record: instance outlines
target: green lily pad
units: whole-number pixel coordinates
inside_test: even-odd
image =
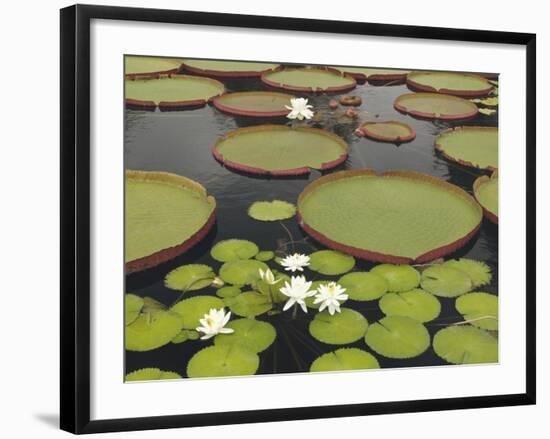
[[[270,261],[270,260],[274,258],[275,254],[273,251],[260,251],[254,258],[257,260],[264,262]]]
[[[437,296],[446,297],[456,297],[471,291],[473,287],[472,279],[465,272],[443,265],[434,265],[423,271],[421,279],[421,288]]]
[[[434,335],[433,346],[434,350],[437,355],[448,362],[454,364],[465,364],[494,363],[498,362],[498,340],[484,330],[468,325],[450,326],[439,331]]]
[[[334,66],[335,69],[352,76],[361,81],[384,82],[405,82],[407,74],[411,72],[407,70],[389,69],[384,69],[361,67],[350,67]]]
[[[241,293],[241,289],[235,286],[226,286],[221,288],[220,288],[216,291],[216,295],[219,297],[224,298],[228,298],[235,297]]]
[[[498,330],[498,299],[496,295],[491,294],[484,292],[472,292],[458,297],[455,302],[455,306],[457,310],[471,325],[488,330]]]
[[[222,280],[233,285],[242,285],[251,284],[260,279],[259,271],[260,269],[265,271],[268,267],[265,263],[255,260],[245,259],[247,260],[239,260],[228,262],[222,265],[219,274]]]
[[[342,73],[327,69],[315,68],[286,68],[281,70],[275,71],[262,75],[262,81],[270,86],[292,91],[327,92],[335,91],[343,92],[355,88],[356,82],[353,78],[343,75]]]
[[[182,327],[182,322],[178,315],[170,311],[154,310],[146,313],[142,313],[130,324],[125,327],[125,345],[127,350],[143,352],[152,350],[168,344],[180,331]]]
[[[220,298],[213,296],[196,296],[180,301],[171,307],[171,311],[179,315],[182,326],[185,329],[194,329],[200,326],[199,320],[212,309],[217,309],[224,308],[224,303]]]
[[[345,275],[338,280],[338,282],[342,287],[346,289],[346,293],[349,297],[349,299],[357,301],[367,301],[379,299],[381,297],[388,291],[388,283],[385,278],[375,273],[369,272],[353,272]]]
[[[189,331],[187,330],[183,330],[181,331],[170,341],[174,344],[179,344],[185,342],[189,340]]]
[[[310,367],[310,372],[320,372],[331,371],[352,370],[375,369],[381,368],[380,367],[378,360],[370,353],[357,348],[341,348],[334,351],[322,355],[315,360],[313,362]]]
[[[221,77],[243,77],[260,76],[261,73],[272,70],[280,66],[279,64],[242,61],[209,60],[203,59],[184,59],[183,61],[185,68],[195,73],[196,73],[208,76]]]
[[[373,268],[370,272],[384,278],[388,284],[388,291],[393,292],[400,292],[409,291],[417,287],[420,281],[420,273],[414,268],[408,265],[381,264]]]
[[[407,93],[398,97],[394,102],[394,107],[401,112],[425,119],[458,120],[463,120],[471,118],[477,115],[478,109],[476,105],[468,100],[456,96],[434,93]]]
[[[337,275],[346,273],[353,269],[355,265],[355,260],[352,256],[333,250],[322,250],[310,254],[310,264],[307,268],[325,275]]]
[[[226,327],[235,330],[230,334],[220,334],[215,337],[214,344],[222,346],[227,344],[227,346],[237,344],[246,348],[254,352],[259,353],[267,349],[275,341],[276,335],[276,331],[272,324],[252,319],[244,318],[229,322]]]
[[[340,345],[352,343],[363,337],[368,327],[368,321],[363,315],[356,311],[348,308],[341,308],[341,312],[331,315],[326,311],[321,312],[316,314],[309,326],[309,333],[316,339],[327,344]]]
[[[493,170],[498,168],[498,128],[491,127],[465,126],[447,130],[437,137],[435,143],[435,148],[443,154],[445,158],[459,163],[463,165],[480,169]]]
[[[294,205],[285,201],[277,200],[271,201],[258,201],[253,203],[248,210],[248,215],[254,219],[261,221],[277,221],[291,218],[296,214],[296,209]]]
[[[168,273],[163,281],[166,287],[174,290],[185,291],[196,291],[207,287],[211,285],[212,281],[215,277],[215,274],[212,268],[206,265],[200,264],[188,264],[177,268]]]
[[[486,79],[478,75],[449,72],[425,72],[411,72],[407,77],[407,84],[411,87],[417,90],[442,93],[465,97],[484,96],[488,95],[494,87]]]
[[[128,325],[135,321],[139,315],[144,305],[144,299],[134,294],[125,294],[125,302],[124,306],[125,312],[125,325]]]
[[[441,311],[441,304],[438,299],[431,294],[419,289],[414,289],[409,291],[397,293],[389,293],[383,296],[379,301],[379,305],[383,313],[388,316],[403,316],[412,318],[421,322],[427,322],[433,320],[438,317]]]
[[[498,224],[498,200],[499,196],[498,191],[498,175],[494,174],[490,177],[485,175],[477,178],[474,182],[473,189],[475,198],[484,209],[489,220]]]
[[[418,321],[409,317],[399,316],[387,316],[377,322],[370,325],[366,334],[365,339],[366,344],[377,353],[385,357],[399,359],[403,359],[412,358],[420,355],[426,351],[430,345],[430,336],[424,325]]]
[[[191,378],[234,376],[251,375],[255,374],[259,366],[259,358],[257,354],[250,350],[237,344],[230,345],[216,345],[205,348],[196,353],[189,361],[187,367],[187,375]]]
[[[286,107],[295,96],[285,93],[266,91],[247,91],[243,92],[235,92],[229,93],[216,97],[213,101],[213,105],[221,111],[232,115],[254,117],[282,117],[287,115],[289,111]]]
[[[225,299],[225,302],[232,312],[237,315],[248,318],[253,318],[270,310],[273,306],[268,296],[253,291],[249,291],[240,294],[237,296]]]
[[[446,261],[443,266],[456,269],[465,273],[471,278],[473,288],[491,283],[492,276],[490,267],[485,262],[464,258],[463,258]]]
[[[144,368],[128,373],[125,377],[125,382],[142,381],[157,380],[178,379],[183,378],[178,374],[174,372],[170,372],[162,371],[158,368]]]
[[[211,256],[216,260],[220,262],[227,262],[250,259],[256,255],[259,251],[258,245],[250,241],[239,239],[229,239],[227,240],[221,241],[214,245],[211,250]]]
[[[125,56],[125,75],[143,75],[155,73],[175,73],[181,68],[182,60],[177,58],[173,58],[138,56]]]

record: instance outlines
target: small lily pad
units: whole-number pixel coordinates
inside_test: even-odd
[[[385,357],[399,359],[403,359],[412,358],[420,355],[427,350],[430,345],[430,336],[424,325],[418,321],[409,317],[397,316],[388,316],[369,326],[365,339],[366,344],[377,353]]]
[[[221,241],[212,247],[211,252],[211,256],[216,260],[220,262],[227,262],[250,259],[256,255],[259,251],[258,245],[250,241],[238,239],[229,239],[227,240]]]
[[[164,279],[164,283],[166,287],[174,290],[185,291],[193,291],[205,288],[211,285],[212,281],[215,277],[215,274],[212,268],[206,265],[200,264],[190,264],[181,266],[169,272]]]
[[[465,273],[471,278],[473,288],[491,283],[492,276],[490,267],[485,262],[464,258],[460,259],[455,259],[447,261],[443,264],[443,266],[456,269]]]
[[[127,350],[143,352],[152,350],[168,344],[180,331],[182,326],[181,320],[178,315],[170,311],[154,310],[153,311],[142,313],[129,325],[125,326],[125,345]]]
[[[346,273],[353,269],[355,265],[355,261],[354,257],[334,250],[322,250],[310,254],[310,264],[308,268],[325,275],[337,275]]]
[[[163,371],[158,368],[144,368],[128,373],[125,377],[125,382],[142,381],[158,380],[177,379],[183,378],[178,374],[174,372],[169,372]]]
[[[220,334],[215,337],[214,344],[219,346],[237,344],[257,353],[264,351],[276,340],[276,329],[269,323],[252,319],[244,318],[229,322],[226,327],[235,330],[230,334]]]
[[[285,201],[277,200],[271,201],[258,201],[253,203],[248,210],[248,215],[254,219],[261,221],[277,221],[292,218],[296,212],[296,207],[292,204]]]
[[[237,344],[232,345],[216,345],[205,348],[196,353],[190,360],[187,366],[187,375],[191,378],[234,376],[251,375],[255,374],[259,366],[259,358],[257,354],[252,351]]]
[[[274,258],[275,254],[273,251],[260,251],[254,258],[257,260],[264,262],[270,261],[270,260]]]
[[[224,303],[219,297],[202,295],[183,300],[172,306],[171,311],[180,316],[180,320],[184,329],[194,329],[200,325],[199,320],[203,318],[209,311],[211,309],[219,309],[224,307]]]
[[[338,283],[344,288],[350,299],[358,301],[367,301],[379,299],[381,297],[388,291],[388,283],[385,278],[375,273],[369,272],[353,272],[345,275],[338,280]]]
[[[439,331],[434,335],[433,346],[434,350],[437,355],[448,362],[454,364],[467,364],[490,363],[498,362],[498,340],[484,330],[468,325],[461,325],[459,326],[450,326]]]
[[[484,292],[472,292],[461,296],[456,299],[455,306],[457,310],[471,325],[488,330],[498,330],[498,299],[496,295],[491,294]]]
[[[341,308],[341,312],[331,315],[326,311],[321,312],[316,314],[309,326],[310,334],[316,339],[327,344],[340,345],[352,343],[363,337],[368,327],[368,321],[363,315],[356,311],[348,308]]]
[[[235,286],[227,286],[220,288],[215,292],[218,297],[225,298],[235,297],[241,293],[241,289]]]
[[[310,367],[310,372],[321,372],[330,371],[351,370],[375,369],[380,368],[378,360],[370,353],[357,348],[342,348],[335,351],[324,354],[314,360]]]
[[[238,260],[225,263],[221,268],[219,274],[224,282],[234,285],[242,285],[251,284],[260,279],[259,271],[260,269],[265,271],[269,267],[264,263],[257,260],[252,260],[246,259],[244,260]]]
[[[443,265],[434,265],[423,271],[421,281],[421,288],[437,296],[446,297],[456,297],[472,290],[473,286],[472,280],[465,272]]]
[[[253,318],[270,310],[273,306],[268,296],[253,291],[249,291],[240,294],[235,297],[225,299],[225,302],[233,313],[242,317]]]
[[[125,312],[125,325],[128,325],[135,321],[139,315],[144,305],[144,299],[134,294],[125,294],[125,302],[124,306]]]
[[[412,290],[417,287],[420,281],[420,273],[412,267],[407,265],[382,264],[373,268],[370,272],[384,278],[388,283],[388,291],[393,292],[400,292]]]
[[[189,340],[189,331],[187,330],[183,330],[181,331],[170,341],[174,344],[179,344],[185,342]]]
[[[389,293],[383,296],[379,301],[379,305],[383,313],[388,316],[403,316],[412,318],[421,322],[428,322],[438,317],[441,311],[441,304],[437,298],[431,294],[420,289],[414,289],[406,292],[394,293]]]

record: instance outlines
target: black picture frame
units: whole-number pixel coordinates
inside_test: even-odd
[[[61,386],[60,423],[62,429],[76,434],[244,423],[353,416],[536,404],[536,327],[535,302],[536,238],[535,233],[536,201],[536,38],[534,34],[321,20],[136,8],[76,5],[61,10],[60,46],[61,50],[61,154],[61,348]],[[216,413],[189,414],[121,419],[90,420],[90,146],[90,23],[92,19],[120,20],[301,31],[444,40],[521,45],[526,47],[527,170],[526,289],[528,293],[526,311],[526,393],[502,395],[326,406]]]

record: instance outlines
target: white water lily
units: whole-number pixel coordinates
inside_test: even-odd
[[[230,328],[225,328],[225,326],[228,322],[231,315],[231,311],[226,314],[224,308],[220,308],[219,310],[212,308],[199,322],[202,326],[196,328],[196,331],[204,333],[200,340],[206,340],[218,334],[227,334],[235,332]]]
[[[317,290],[318,292],[315,296],[314,304],[322,303],[319,308],[319,312],[322,312],[326,307],[330,315],[334,315],[335,312],[340,312],[340,302],[344,302],[348,299],[348,295],[343,293],[347,290],[340,285],[334,282],[331,282],[327,284],[320,285]]]
[[[268,268],[265,271],[261,269],[259,269],[260,278],[265,282],[270,285],[274,285],[281,281],[282,280],[281,278],[276,280],[274,275],[272,271]]]
[[[308,282],[304,276],[292,276],[290,282],[286,282],[284,287],[280,288],[280,292],[289,298],[283,307],[283,311],[287,310],[295,304],[299,305],[306,314],[307,312],[307,308],[305,303],[305,299],[316,294],[316,290],[310,291],[312,283],[311,281]]]
[[[304,254],[295,253],[295,254],[287,256],[281,260],[280,264],[285,267],[285,270],[294,272],[297,271],[303,271],[303,267],[308,266],[310,262],[310,257]]]
[[[220,278],[216,276],[212,281],[212,286],[218,288],[224,286],[225,282]]]
[[[306,119],[310,119],[314,116],[314,112],[310,109],[314,107],[308,104],[308,99],[302,98],[293,98],[289,101],[291,102],[291,106],[284,105],[286,109],[291,110],[289,114],[286,117],[290,119],[296,119],[301,120]]]

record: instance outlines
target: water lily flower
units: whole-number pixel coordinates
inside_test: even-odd
[[[280,264],[285,267],[285,270],[294,272],[297,271],[303,271],[303,267],[308,266],[310,262],[310,257],[304,254],[295,253],[295,254],[287,256],[281,260]]]
[[[307,312],[307,308],[305,303],[305,299],[316,294],[316,290],[310,291],[312,283],[311,281],[308,282],[304,276],[292,276],[290,282],[286,281],[284,287],[280,288],[280,292],[289,298],[283,307],[283,311],[287,310],[295,304],[299,305],[306,314]]]
[[[293,98],[289,101],[291,102],[291,106],[285,105],[285,108],[292,111],[287,115],[287,118],[292,119],[299,119],[297,120],[309,119],[313,117],[315,113],[310,109],[314,107],[308,104],[308,99],[302,98]]]
[[[261,269],[259,269],[260,278],[265,282],[270,285],[274,285],[281,281],[283,279],[281,278],[276,280],[274,275],[272,271],[268,268],[265,271]]]
[[[218,334],[227,334],[235,332],[230,328],[225,328],[225,326],[228,322],[231,315],[231,311],[226,314],[224,308],[220,308],[219,310],[212,308],[199,322],[202,326],[196,328],[196,331],[204,333],[200,340],[206,340]]]
[[[224,286],[225,282],[219,277],[216,276],[212,281],[212,286],[218,288]]]
[[[343,293],[347,290],[335,282],[331,282],[327,284],[320,285],[317,290],[318,292],[315,296],[314,304],[322,303],[318,310],[321,312],[327,307],[330,315],[334,315],[335,312],[341,312],[340,307],[340,302],[344,302],[348,299],[348,295]]]

